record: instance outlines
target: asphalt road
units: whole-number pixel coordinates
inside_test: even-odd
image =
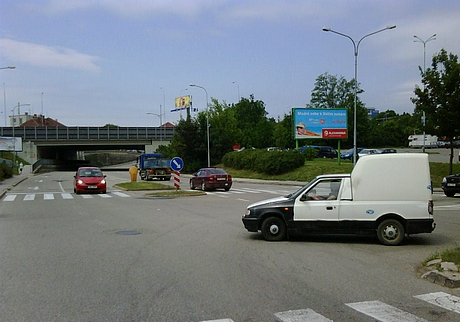
[[[143,192],[121,192],[111,187],[115,182],[128,181],[129,173],[107,172],[110,188],[107,195],[74,195],[72,186],[73,172],[44,174],[30,177],[7,193],[0,203],[0,321],[155,321],[194,322],[214,320],[242,322],[269,321],[326,321],[307,318],[294,320],[295,314],[318,314],[334,321],[402,321],[386,313],[390,320],[373,317],[356,308],[369,301],[378,301],[417,318],[403,321],[460,321],[460,313],[422,301],[414,296],[440,293],[460,297],[460,290],[447,289],[419,278],[416,268],[419,263],[435,251],[458,245],[460,198],[447,198],[439,193],[435,194],[437,228],[433,234],[413,235],[408,242],[398,247],[381,246],[375,238],[349,236],[311,237],[306,236],[287,242],[265,242],[259,234],[246,232],[241,222],[241,216],[248,203],[292,192],[296,186],[235,182],[231,192],[212,192],[204,196],[169,199],[146,198]]]

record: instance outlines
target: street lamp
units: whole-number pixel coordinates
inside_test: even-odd
[[[356,43],[354,39],[348,35],[341,33],[326,27],[322,28],[323,31],[328,32],[332,32],[347,38],[350,39],[353,44],[354,48],[354,110],[353,129],[354,133],[353,142],[353,162],[355,166],[357,159],[357,83],[357,77],[358,55],[359,45],[363,39],[380,32],[387,30],[396,28],[396,25],[391,25],[384,28],[376,31],[365,35]]]
[[[3,84],[4,86],[4,116],[5,126],[7,126],[7,118],[6,101],[6,94],[5,83]],[[0,67],[0,69],[14,69],[17,67],[13,66],[9,66],[5,67]]]
[[[425,41],[418,37],[419,36],[414,35],[414,39],[415,38],[417,39],[413,41],[416,42],[418,42],[423,43],[424,51],[424,66],[423,71],[425,74],[425,70],[426,52],[426,43],[433,40],[436,40],[436,34],[434,34],[426,40]]]
[[[15,116],[14,112],[15,108],[18,108],[18,114],[20,114],[20,107],[23,106],[30,106],[30,104],[20,104],[18,101],[18,104],[12,109],[13,117],[12,136],[13,134],[13,168],[15,167],[16,163],[16,146],[15,127]]]
[[[158,116],[160,121],[160,126],[159,124],[160,129],[163,123],[162,122],[161,106],[160,104],[160,114],[152,113],[153,112],[148,112],[145,114],[150,115]],[[162,137],[160,134],[160,141],[162,141]],[[161,131],[160,132],[161,134]]]
[[[210,167],[210,143],[209,124],[209,119],[208,100],[208,95],[207,91],[204,87],[194,84],[190,84],[191,87],[196,87],[200,88],[204,90],[206,94],[206,118],[207,136],[207,155],[208,167]]]
[[[414,39],[415,38],[417,39],[413,41],[415,42],[419,42],[423,43],[424,51],[424,57],[423,72],[425,75],[426,68],[425,64],[426,58],[426,43],[433,40],[436,40],[436,34],[434,34],[426,40],[425,41],[418,37],[419,36],[414,35]],[[423,128],[424,126],[423,139],[423,146],[422,151],[424,154],[425,150],[425,126],[426,122],[425,117],[425,112],[423,112],[422,120]]]

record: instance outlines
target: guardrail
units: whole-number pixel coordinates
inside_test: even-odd
[[[20,137],[24,140],[79,140],[83,139],[92,140],[142,140],[146,139],[157,140],[171,140],[174,134],[174,128],[170,127],[84,127],[52,127],[47,126],[43,127],[0,127],[0,136],[5,137]]]

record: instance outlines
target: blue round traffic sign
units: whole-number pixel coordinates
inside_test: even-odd
[[[181,171],[183,167],[184,163],[182,159],[179,157],[175,157],[171,159],[170,166],[173,171]]]

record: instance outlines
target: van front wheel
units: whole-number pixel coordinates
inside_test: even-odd
[[[377,230],[377,235],[380,242],[385,245],[394,246],[401,244],[404,238],[405,233],[403,225],[397,220],[393,219],[387,219],[380,223]]]
[[[285,222],[281,219],[277,217],[270,217],[266,219],[265,219],[262,224],[261,229],[262,234],[265,240],[270,241],[280,241],[285,239],[287,234],[286,233],[286,226]]]

